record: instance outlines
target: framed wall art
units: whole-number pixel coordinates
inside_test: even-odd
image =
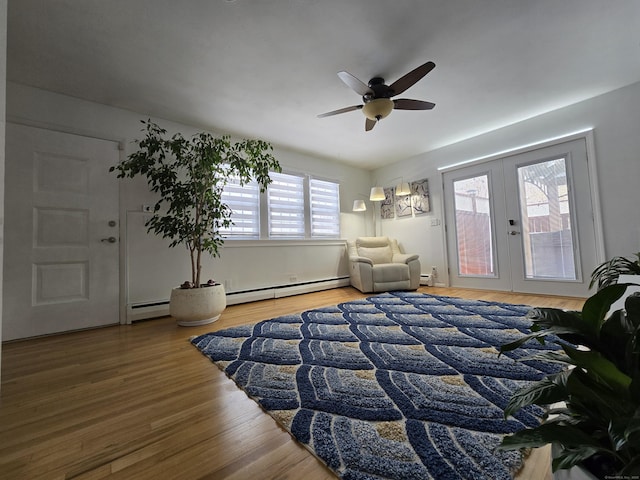
[[[392,187],[384,188],[385,198],[381,203],[380,212],[382,219],[390,219],[394,218],[395,189]]]
[[[411,200],[412,195],[404,195],[402,196],[396,196],[395,206],[396,212],[396,217],[404,217],[412,215]]]
[[[430,201],[428,183],[428,179],[424,179],[416,181],[410,183],[411,195],[411,202],[413,206],[413,212],[415,215],[419,215],[430,212]]]

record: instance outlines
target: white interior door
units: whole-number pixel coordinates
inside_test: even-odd
[[[3,339],[8,340],[119,323],[119,262],[118,181],[107,169],[119,161],[118,143],[8,123],[6,133],[5,238],[4,275]]]
[[[585,139],[571,141],[444,173],[444,183],[448,249],[450,266],[450,279],[453,286],[575,296],[588,296],[590,273],[597,263],[593,202],[591,194]]]

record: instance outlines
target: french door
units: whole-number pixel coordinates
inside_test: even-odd
[[[588,296],[590,273],[597,264],[593,203],[591,192],[585,140],[581,138],[555,145],[447,172],[443,175],[449,261],[449,276],[451,286],[574,296]]]

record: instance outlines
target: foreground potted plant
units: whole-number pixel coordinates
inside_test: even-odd
[[[617,283],[621,274],[625,276],[630,275],[640,275],[640,252],[635,253],[636,259],[634,260],[621,256],[617,256],[599,265],[592,273],[589,289],[596,285],[598,290],[610,285]]]
[[[168,139],[166,130],[149,120],[143,121],[145,136],[142,140],[136,140],[138,150],[109,170],[117,172],[118,178],[146,177],[149,189],[159,195],[151,216],[146,223],[147,230],[170,240],[169,248],[184,244],[189,251],[191,267],[191,279],[171,291],[170,312],[177,320],[180,325],[199,325],[216,321],[226,306],[226,298],[223,285],[211,280],[202,284],[201,277],[203,252],[217,258],[224,241],[219,229],[230,227],[232,211],[222,200],[223,189],[231,179],[243,184],[255,179],[263,192],[271,181],[269,171],[281,172],[280,165],[271,153],[273,146],[262,140],[244,140],[232,143],[229,136],[215,137],[208,132],[199,133],[188,139],[177,133]]]
[[[552,406],[547,419],[537,427],[523,430],[504,438],[501,449],[535,448],[552,443],[557,451],[552,463],[553,472],[577,466],[585,467],[597,478],[639,478],[640,472],[640,296],[634,294],[627,297],[624,310],[618,310],[605,318],[612,304],[624,295],[627,284],[618,284],[605,287],[587,300],[581,312],[544,308],[533,309],[527,316],[532,320],[531,333],[516,341],[501,347],[501,353],[516,349],[533,338],[541,342],[549,340],[560,345],[560,350],[538,354],[536,358],[560,363],[568,367],[519,390],[512,397],[505,410],[505,418],[527,405]]]

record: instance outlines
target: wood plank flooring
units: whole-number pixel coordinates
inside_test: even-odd
[[[215,366],[188,343],[189,336],[366,296],[351,287],[228,307],[218,322],[201,327],[179,328],[171,318],[156,319],[127,326],[117,326],[3,344],[2,387],[0,394],[0,479],[24,480],[89,479],[292,479],[318,480],[336,478],[327,468],[283,430]],[[579,299],[460,289],[421,287],[420,291],[444,295],[580,310],[583,301]],[[547,450],[533,452],[517,479],[550,480]]]

